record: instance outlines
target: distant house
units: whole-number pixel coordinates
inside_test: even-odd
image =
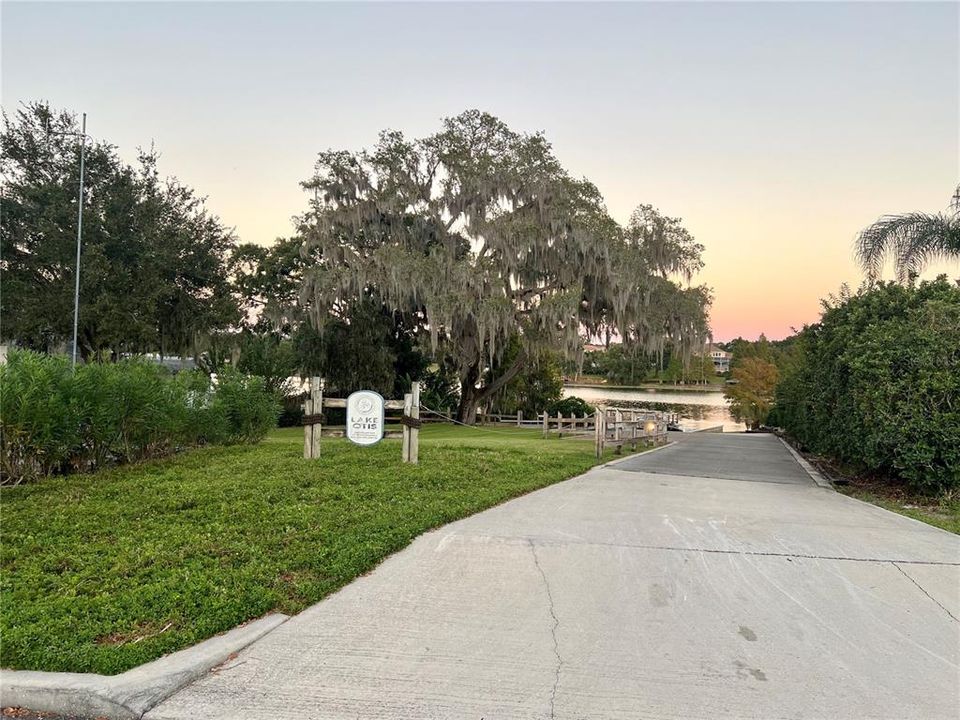
[[[601,345],[586,343],[583,347],[584,352],[601,352],[606,350],[606,346]]]
[[[730,371],[730,363],[733,355],[714,344],[709,344],[706,351],[713,362],[716,373],[721,374]]]

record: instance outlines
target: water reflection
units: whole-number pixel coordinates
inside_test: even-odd
[[[722,392],[708,391],[645,389],[630,390],[606,388],[601,387],[564,387],[563,396],[576,396],[593,405],[602,404],[633,408],[651,409],[678,413],[681,418],[680,426],[689,430],[722,425],[726,432],[745,431],[745,425],[734,421]]]

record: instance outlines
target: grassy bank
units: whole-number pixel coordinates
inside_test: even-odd
[[[855,498],[960,535],[960,495],[954,492],[943,493],[937,496],[922,495],[911,491],[903,481],[877,476],[863,471],[848,464],[805,452],[801,453],[824,474],[834,482],[838,491]]]
[[[960,497],[944,496],[933,498],[914,495],[904,492],[902,488],[888,483],[880,482],[854,481],[849,484],[837,487],[841,492],[856,498],[954,533],[960,534]]]
[[[647,390],[705,392],[722,392],[725,388],[724,379],[720,378],[718,382],[713,382],[706,384],[686,384],[660,383],[652,381],[637,385],[623,385],[609,384],[603,379],[596,381],[582,376],[579,380],[565,379],[563,387],[572,389],[581,388],[598,388],[616,390]]]
[[[423,428],[419,466],[401,465],[399,441],[386,441],[365,449],[339,439],[324,440],[321,460],[302,460],[302,432],[297,428],[274,431],[260,446],[201,448],[173,458],[82,476],[57,477],[2,491],[2,667],[113,674],[194,643],[273,610],[295,613],[370,569],[424,531],[585,471],[594,464],[592,439],[541,440],[539,431],[499,429],[495,432],[429,424]]]

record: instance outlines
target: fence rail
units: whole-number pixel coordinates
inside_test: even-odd
[[[579,416],[558,414],[554,417],[545,412],[534,418],[524,418],[522,412],[510,414],[483,413],[478,416],[480,423],[499,423],[531,428],[538,427],[542,429],[544,439],[553,431],[559,436],[594,436],[597,456],[601,458],[604,448],[613,446],[618,454],[622,452],[624,445],[628,445],[635,450],[641,444],[648,446],[662,444],[667,441],[668,427],[676,426],[680,418],[676,413],[630,408],[608,407],[602,406],[592,415]]]
[[[601,458],[606,447],[613,446],[618,455],[627,444],[635,451],[640,444],[648,446],[666,443],[668,428],[678,422],[678,414],[649,410],[601,406],[591,415],[551,416],[545,412],[525,419],[522,412],[512,414],[479,413],[478,420],[481,424],[490,423],[510,424],[518,427],[541,428],[545,439],[554,431],[559,438],[565,435],[582,436],[593,435],[597,457]],[[420,420],[419,383],[413,382],[410,392],[401,400],[385,400],[385,411],[401,412],[402,431],[385,431],[383,437],[401,437],[403,462],[418,463],[419,428],[423,422],[447,422],[449,414],[424,408],[429,417]],[[304,417],[304,458],[317,458],[320,454],[320,440],[322,436],[344,436],[345,430],[341,427],[323,427],[323,408],[345,408],[348,399],[324,397],[322,378],[314,377],[309,380],[309,392],[303,405]]]
[[[605,447],[613,445],[616,453],[620,454],[624,446],[629,444],[634,451],[641,444],[647,446],[665,444],[667,440],[668,424],[676,421],[676,415],[658,411],[642,411],[628,408],[602,407],[595,412],[595,445],[597,458],[601,458]]]

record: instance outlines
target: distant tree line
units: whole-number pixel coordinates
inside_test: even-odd
[[[606,349],[585,352],[580,360],[572,359],[565,364],[566,373],[571,376],[585,375],[604,378],[608,384],[628,386],[649,382],[696,384],[707,383],[716,373],[714,363],[702,348],[684,352],[684,348],[677,348],[669,341],[652,353],[636,343],[613,343]]]

